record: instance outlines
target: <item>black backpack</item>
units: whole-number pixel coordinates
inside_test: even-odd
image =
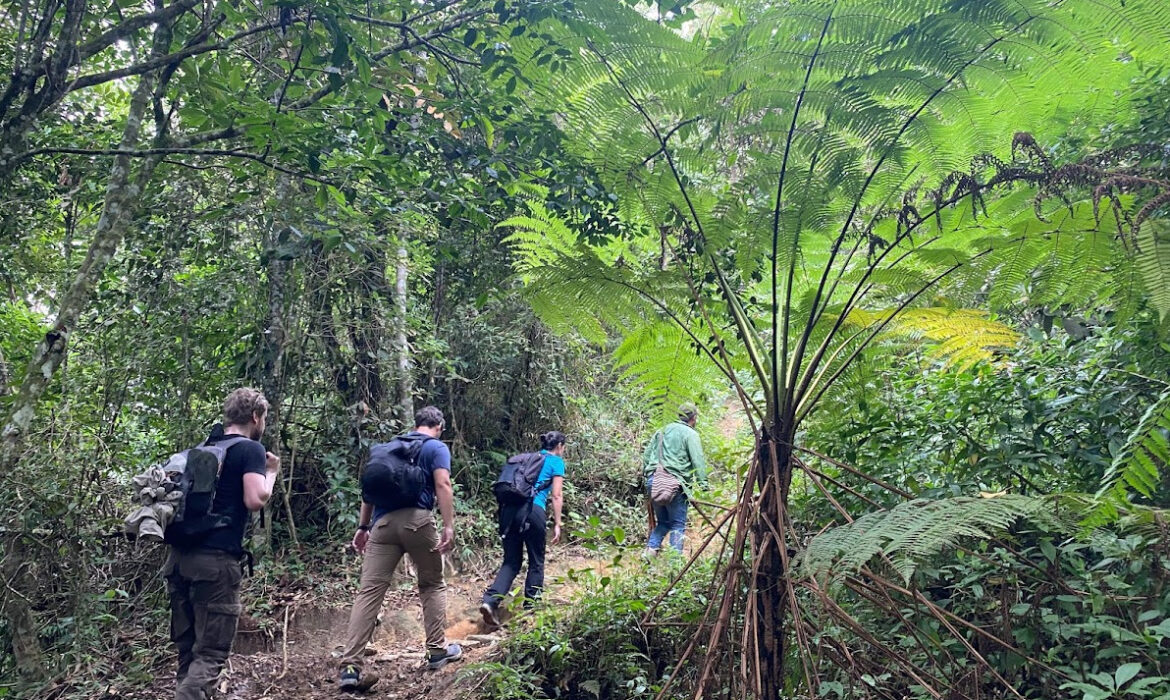
[[[174,520],[166,527],[164,541],[179,548],[188,548],[199,545],[211,532],[230,524],[230,516],[212,512],[218,480],[228,449],[238,443],[248,439],[244,437],[231,437],[210,445],[205,442],[196,447],[175,455],[165,464],[164,469],[182,494],[177,505]]]
[[[362,497],[364,501],[384,510],[394,510],[416,507],[420,496],[431,482],[431,475],[418,464],[422,449],[426,442],[435,439],[424,435],[410,434],[398,437],[386,443],[375,444],[370,449],[369,459],[361,477]]]
[[[492,488],[499,504],[523,504],[532,500],[545,459],[545,455],[538,453],[524,453],[509,458],[505,464],[499,477]]]

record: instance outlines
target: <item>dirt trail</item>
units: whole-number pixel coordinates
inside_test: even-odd
[[[493,632],[484,628],[478,612],[480,597],[489,580],[482,576],[455,575],[447,577],[448,640],[464,644],[465,658],[434,672],[425,670],[421,610],[412,579],[399,578],[387,595],[380,622],[367,653],[366,672],[377,674],[381,680],[365,697],[388,698],[433,698],[437,700],[454,700],[473,697],[473,684],[461,677],[460,670],[493,654],[509,627],[506,615],[504,629]],[[243,620],[218,697],[233,700],[312,700],[322,698],[355,697],[341,693],[336,684],[336,656],[344,640],[349,608],[289,608],[287,639],[272,641],[250,629],[247,620]],[[572,583],[561,579],[571,570],[605,571],[608,561],[585,556],[580,552],[553,548],[546,563],[546,599],[554,603],[569,603],[576,590]],[[173,695],[173,681],[167,676],[137,694],[119,696],[131,700],[155,700]]]

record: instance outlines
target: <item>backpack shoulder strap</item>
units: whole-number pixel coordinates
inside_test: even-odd
[[[225,452],[233,446],[242,442],[249,440],[249,438],[242,436],[234,436],[220,441],[216,443],[215,447],[222,447]]]
[[[538,482],[533,486],[534,495],[547,489],[551,486],[554,477],[550,477],[546,482]],[[540,472],[538,472],[538,480],[540,474],[543,473],[543,467],[547,460],[547,455],[540,453],[534,453],[540,457]]]
[[[430,436],[418,434],[417,435],[405,434],[394,439],[399,441],[405,445],[405,450],[412,464],[416,464],[420,458],[423,449],[427,443],[437,439]]]

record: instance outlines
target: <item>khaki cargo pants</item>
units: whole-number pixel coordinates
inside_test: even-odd
[[[440,539],[431,510],[413,509],[394,510],[380,517],[371,530],[362,565],[360,587],[351,612],[345,648],[340,659],[340,666],[351,665],[361,667],[363,653],[373,634],[378,615],[395,570],[404,554],[409,554],[417,570],[418,589],[423,609],[423,618],[428,652],[445,651],[446,603],[446,586],[443,574],[442,556],[435,549]]]
[[[181,553],[173,548],[163,570],[171,603],[171,638],[178,648],[179,657],[175,700],[202,700],[209,696],[229,655],[241,609],[239,592],[242,575],[239,557],[217,550],[199,550]]]

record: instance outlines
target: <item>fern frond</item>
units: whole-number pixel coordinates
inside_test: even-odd
[[[908,581],[919,564],[966,539],[988,539],[1003,532],[1021,519],[1051,527],[1064,526],[1055,514],[1051,498],[1006,494],[989,498],[962,497],[936,500],[919,499],[903,503],[890,510],[870,513],[849,524],[838,527],[812,538],[796,561],[796,574],[825,581],[853,574],[878,557],[888,558],[903,578]]]
[[[695,400],[720,385],[721,375],[680,328],[674,323],[646,323],[626,337],[614,354],[615,361],[623,371],[623,377],[633,380],[650,403],[659,409],[662,418],[672,415],[681,402]]]
[[[1147,220],[1139,231],[1138,240],[1138,250],[1136,254],[1136,265],[1146,290],[1151,307],[1159,314],[1160,320],[1164,323],[1170,315],[1170,228],[1164,220]]]
[[[1170,465],[1170,391],[1166,391],[1147,409],[1124,447],[1117,455],[1104,477],[1102,486],[1097,495],[1097,502],[1083,523],[1086,527],[1098,527],[1117,519],[1122,509],[1129,504],[1131,494],[1136,493],[1147,498],[1152,498],[1158,488],[1161,471]]]
[[[996,352],[1013,347],[1019,340],[1019,335],[1012,327],[993,319],[985,312],[969,309],[954,309],[931,307],[908,309],[894,317],[884,332],[885,336],[930,344],[930,353],[952,365],[965,368],[978,362],[992,359]],[[871,326],[892,316],[892,311],[874,312],[856,310],[850,313],[849,321],[864,326]]]

